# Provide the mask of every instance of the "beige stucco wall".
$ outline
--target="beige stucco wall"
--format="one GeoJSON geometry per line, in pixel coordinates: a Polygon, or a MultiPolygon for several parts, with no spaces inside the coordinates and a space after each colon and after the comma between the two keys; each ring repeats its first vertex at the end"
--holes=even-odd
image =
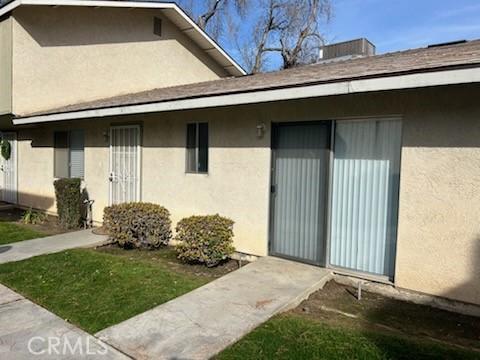
{"type": "MultiPolygon", "coordinates": [[[[185,130],[187,121],[204,120],[207,116],[195,113],[156,115],[126,118],[112,124],[133,123],[142,125],[143,146],[142,151],[142,200],[161,204],[171,211],[174,224],[183,217],[195,214],[212,214],[219,213],[234,219],[237,223],[235,230],[237,251],[266,256],[268,223],[263,221],[268,214],[268,165],[270,160],[269,139],[256,139],[256,119],[246,120],[239,114],[227,122],[222,112],[217,112],[212,116],[208,116],[210,131],[210,170],[208,175],[185,174],[185,130]]],[[[79,123],[74,123],[21,130],[19,134],[19,203],[25,206],[31,206],[55,212],[53,184],[53,130],[85,128],[85,184],[90,197],[95,200],[94,219],[102,222],[103,208],[109,204],[109,144],[105,136],[112,122],[108,120],[94,120],[90,126],[79,123]]]]}
{"type": "Polygon", "coordinates": [[[41,128],[32,128],[18,131],[17,136],[18,143],[17,164],[18,175],[17,179],[18,187],[18,200],[19,204],[35,208],[55,211],[54,201],[53,180],[53,133],[49,130],[41,128]]]}
{"type": "Polygon", "coordinates": [[[96,220],[100,221],[103,207],[108,204],[108,143],[103,135],[113,123],[137,123],[143,126],[142,173],[142,200],[160,203],[171,211],[174,222],[185,216],[196,214],[219,213],[235,220],[235,245],[238,251],[266,256],[268,249],[269,190],[270,168],[270,125],[273,121],[323,120],[365,116],[403,115],[403,138],[398,252],[395,282],[397,286],[444,297],[480,304],[480,185],[480,112],[475,95],[480,89],[477,85],[387,93],[377,93],[271,104],[125,117],[120,119],[101,119],[21,130],[23,139],[20,145],[19,172],[20,201],[25,205],[33,204],[33,199],[53,211],[53,153],[50,147],[53,137],[53,128],[86,128],[85,182],[91,198],[95,199],[94,214],[96,220]],[[210,166],[208,175],[185,174],[185,122],[207,120],[210,125],[210,166]],[[263,138],[256,138],[256,125],[262,122],[267,125],[267,131],[263,138]],[[29,137],[35,139],[31,148],[29,137]]]}
{"type": "Polygon", "coordinates": [[[396,281],[397,286],[464,301],[480,304],[480,108],[474,94],[480,92],[478,87],[469,92],[455,94],[439,93],[424,106],[420,98],[412,105],[405,122],[403,138],[399,224],[396,281]]]}
{"type": "Polygon", "coordinates": [[[25,114],[71,104],[156,88],[217,79],[226,75],[224,70],[161,14],[160,10],[104,8],[22,6],[14,11],[13,33],[14,43],[13,57],[14,65],[13,87],[14,91],[13,105],[15,114],[25,114]],[[162,17],[162,37],[153,34],[153,17],[162,17]]]}
{"type": "Polygon", "coordinates": [[[4,114],[11,113],[12,91],[11,92],[12,76],[12,21],[10,17],[7,17],[0,21],[0,114],[4,114]]]}

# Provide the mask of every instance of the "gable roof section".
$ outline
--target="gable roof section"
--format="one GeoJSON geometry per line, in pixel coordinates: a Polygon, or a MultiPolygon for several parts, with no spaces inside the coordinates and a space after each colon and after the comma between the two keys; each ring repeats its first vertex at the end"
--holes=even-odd
{"type": "Polygon", "coordinates": [[[125,1],[101,0],[103,1],[89,0],[15,0],[0,7],[0,17],[11,12],[16,8],[23,5],[38,6],[70,6],[93,7],[133,8],[154,9],[158,9],[186,35],[190,38],[204,51],[225,69],[231,76],[242,76],[246,74],[245,70],[232,58],[187,15],[179,6],[174,3],[168,2],[125,1]]]}

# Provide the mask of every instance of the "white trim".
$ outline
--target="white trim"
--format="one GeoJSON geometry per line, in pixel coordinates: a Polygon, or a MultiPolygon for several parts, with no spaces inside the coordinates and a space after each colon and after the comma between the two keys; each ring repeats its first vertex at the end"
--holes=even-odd
{"type": "Polygon", "coordinates": [[[113,165],[112,167],[113,161],[112,140],[113,133],[113,129],[111,126],[109,129],[109,140],[108,138],[109,144],[109,169],[107,181],[108,181],[109,191],[109,197],[108,202],[109,206],[113,205],[113,200],[112,202],[113,196],[113,188],[112,184],[113,178],[113,165]]]}
{"type": "Polygon", "coordinates": [[[159,112],[227,106],[287,100],[326,96],[401,89],[417,88],[421,87],[480,82],[480,67],[471,69],[449,70],[426,73],[392,76],[381,78],[365,79],[315,85],[311,85],[271,90],[261,90],[243,93],[222,95],[218,95],[137,105],[125,105],[100,109],[85,110],[55,114],[34,116],[14,119],[12,124],[21,125],[70,120],[134,114],[159,112]]]}
{"type": "Polygon", "coordinates": [[[167,10],[174,10],[182,19],[187,24],[186,28],[190,28],[200,35],[209,43],[208,47],[201,49],[204,50],[215,51],[228,62],[228,65],[223,65],[224,70],[234,76],[241,76],[246,75],[245,70],[232,58],[175,3],[167,3],[124,1],[111,1],[63,0],[15,0],[0,9],[0,16],[7,14],[16,8],[23,5],[48,6],[69,6],[92,7],[134,8],[158,9],[167,10]]]}
{"type": "Polygon", "coordinates": [[[2,201],[12,204],[18,204],[18,138],[16,131],[5,131],[0,133],[0,138],[4,139],[4,136],[11,137],[9,140],[11,144],[11,156],[9,160],[1,159],[2,166],[1,177],[1,197],[2,201]],[[11,188],[7,189],[7,183],[6,179],[7,175],[4,168],[2,168],[6,166],[6,162],[10,162],[10,174],[12,174],[11,179],[11,188]],[[10,191],[7,196],[6,190],[10,191]]]}
{"type": "Polygon", "coordinates": [[[21,5],[21,4],[20,0],[17,0],[10,3],[9,3],[0,9],[0,16],[2,16],[7,13],[11,11],[17,7],[21,5]]]}

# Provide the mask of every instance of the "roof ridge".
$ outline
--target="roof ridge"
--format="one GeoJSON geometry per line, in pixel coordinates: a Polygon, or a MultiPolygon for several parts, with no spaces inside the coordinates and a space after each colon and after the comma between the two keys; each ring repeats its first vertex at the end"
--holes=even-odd
{"type": "MultiPolygon", "coordinates": [[[[303,65],[296,67],[287,69],[283,69],[262,73],[258,74],[269,74],[288,71],[293,71],[307,67],[324,66],[334,65],[341,64],[364,61],[368,59],[376,59],[393,56],[404,55],[415,52],[419,52],[428,51],[437,52],[454,47],[459,47],[468,46],[476,42],[480,43],[480,39],[476,39],[472,40],[469,40],[465,42],[432,47],[427,46],[393,51],[385,53],[368,56],[361,56],[353,58],[343,59],[336,61],[323,62],[319,62],[308,64],[303,65]]],[[[249,74],[252,75],[259,75],[257,74],[249,74]]]]}

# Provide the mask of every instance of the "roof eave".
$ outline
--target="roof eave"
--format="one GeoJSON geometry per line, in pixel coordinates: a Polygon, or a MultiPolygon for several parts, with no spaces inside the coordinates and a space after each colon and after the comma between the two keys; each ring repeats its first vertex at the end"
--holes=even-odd
{"type": "Polygon", "coordinates": [[[92,109],[52,114],[23,117],[19,117],[13,120],[14,125],[23,125],[94,118],[172,111],[186,110],[230,106],[319,97],[381,91],[385,91],[460,84],[480,83],[480,67],[448,70],[389,76],[351,80],[296,87],[254,91],[231,94],[215,95],[186,99],[157,102],[145,104],[122,105],[98,109],[92,109]]]}

